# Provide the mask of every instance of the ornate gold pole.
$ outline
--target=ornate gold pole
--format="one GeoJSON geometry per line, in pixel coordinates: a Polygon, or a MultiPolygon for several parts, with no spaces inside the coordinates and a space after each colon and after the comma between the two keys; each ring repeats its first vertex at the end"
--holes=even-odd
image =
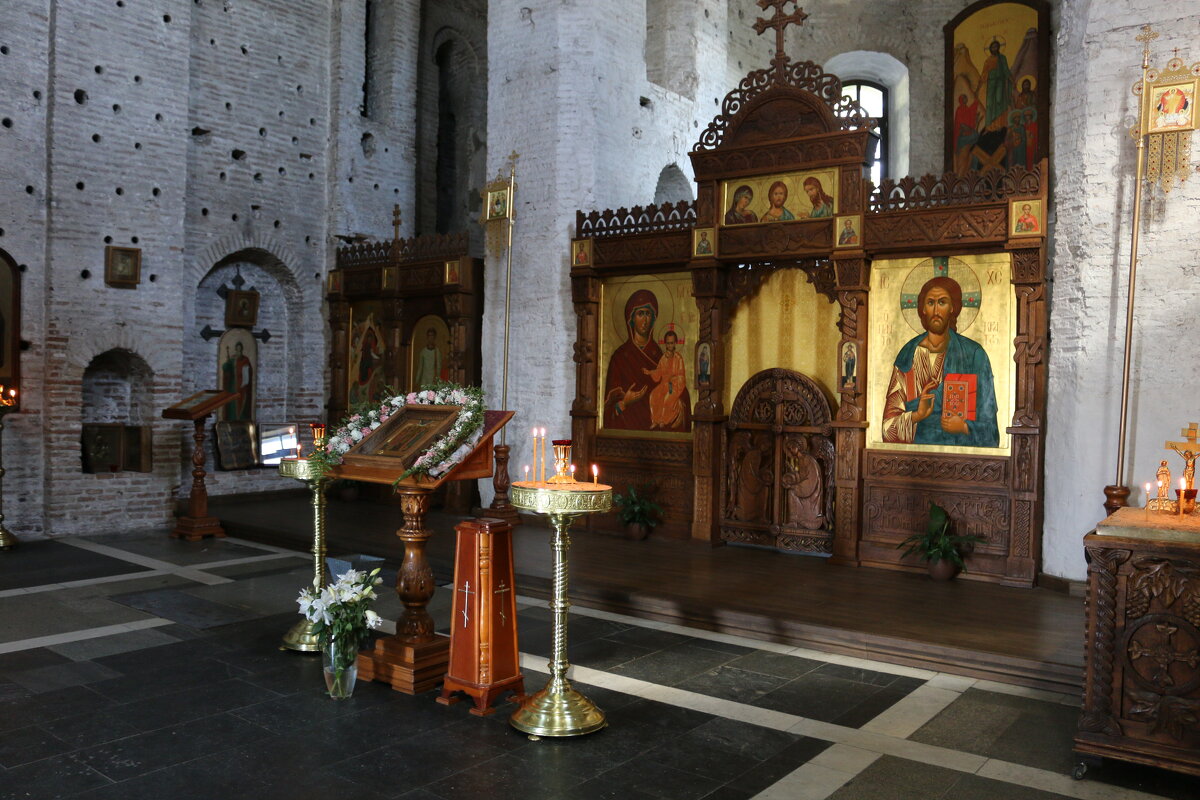
{"type": "Polygon", "coordinates": [[[6,414],[15,409],[15,390],[10,395],[4,395],[2,391],[4,387],[0,386],[0,551],[11,549],[20,542],[17,538],[3,523],[4,516],[2,511],[3,507],[2,480],[6,472],[3,466],[2,432],[4,427],[3,419],[6,414]]]}
{"type": "MultiPolygon", "coordinates": [[[[326,562],[325,523],[325,490],[327,482],[322,465],[303,458],[281,460],[279,468],[281,475],[303,481],[308,485],[312,495],[313,519],[313,586],[318,590],[329,584],[329,577],[326,562]]],[[[304,652],[318,652],[321,648],[320,638],[313,632],[314,623],[303,617],[283,635],[281,648],[304,652]]],[[[314,450],[325,447],[323,425],[318,438],[314,427],[314,450]]]]}
{"type": "MultiPolygon", "coordinates": [[[[513,231],[515,224],[515,163],[518,155],[514,152],[509,158],[510,162],[507,238],[506,275],[505,279],[501,409],[508,409],[507,398],[510,327],[510,303],[513,231]]],[[[508,468],[510,448],[506,443],[506,427],[500,430],[500,443],[494,447],[494,461],[495,465],[493,481],[494,497],[487,511],[513,525],[520,525],[520,516],[509,500],[510,479],[508,468]]]]}
{"type": "Polygon", "coordinates": [[[1139,95],[1136,144],[1137,152],[1134,206],[1126,316],[1117,458],[1114,484],[1104,487],[1106,511],[1111,515],[1118,508],[1126,506],[1131,489],[1123,484],[1126,437],[1127,433],[1129,384],[1131,367],[1132,338],[1142,198],[1142,185],[1144,177],[1146,132],[1144,126],[1144,105],[1147,99],[1147,73],[1149,69],[1150,42],[1159,36],[1149,25],[1145,25],[1137,39],[1144,44],[1143,51],[1141,91],[1139,95]]]}
{"type": "Polygon", "coordinates": [[[553,613],[553,648],[549,665],[551,678],[544,688],[528,698],[509,721],[518,730],[537,736],[571,736],[587,734],[601,729],[607,725],[604,713],[591,701],[574,688],[566,675],[570,665],[567,656],[568,596],[568,553],[570,545],[569,529],[573,521],[582,514],[608,511],[611,507],[611,487],[597,484],[548,485],[544,483],[518,482],[513,485],[513,504],[519,508],[548,515],[553,526],[554,572],[550,608],[553,613]]]}

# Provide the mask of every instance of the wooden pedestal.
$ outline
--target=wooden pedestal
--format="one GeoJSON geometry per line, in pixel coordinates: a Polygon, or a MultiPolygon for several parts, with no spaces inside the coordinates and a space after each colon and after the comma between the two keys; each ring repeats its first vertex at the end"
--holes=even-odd
{"type": "Polygon", "coordinates": [[[523,677],[520,672],[516,616],[515,586],[513,576],[511,526],[503,520],[484,518],[462,522],[458,525],[449,667],[438,702],[447,705],[459,701],[454,692],[461,692],[473,698],[476,706],[469,711],[479,717],[493,713],[492,703],[506,691],[513,691],[518,702],[524,697],[523,677]]]}
{"type": "Polygon", "coordinates": [[[373,650],[360,652],[357,661],[359,678],[365,680],[376,680],[389,683],[393,689],[410,695],[422,693],[433,689],[442,681],[447,669],[449,654],[449,638],[435,633],[431,639],[421,642],[408,642],[397,636],[377,640],[373,650]]]}
{"type": "MultiPolygon", "coordinates": [[[[1200,530],[1200,517],[1167,515],[1124,506],[1083,539],[1089,563],[1086,632],[1086,674],[1083,711],[1074,743],[1074,750],[1086,758],[1106,757],[1161,767],[1200,776],[1200,530]]],[[[1086,760],[1077,766],[1075,776],[1082,777],[1087,768],[1086,760]]]]}

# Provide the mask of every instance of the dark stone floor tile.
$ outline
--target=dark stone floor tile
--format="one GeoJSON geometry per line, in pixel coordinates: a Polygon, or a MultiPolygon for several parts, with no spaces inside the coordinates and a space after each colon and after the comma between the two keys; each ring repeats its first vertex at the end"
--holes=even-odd
{"type": "Polygon", "coordinates": [[[5,554],[5,569],[0,572],[0,590],[38,586],[90,579],[128,573],[132,576],[149,568],[52,540],[35,540],[27,542],[5,554]]]}
{"type": "Polygon", "coordinates": [[[755,794],[764,790],[781,780],[831,746],[830,742],[801,736],[798,740],[780,750],[732,780],[737,787],[745,789],[755,794]]]}
{"type": "Polygon", "coordinates": [[[882,687],[892,685],[900,676],[893,674],[869,670],[863,668],[831,663],[827,663],[817,668],[816,673],[829,675],[860,683],[882,687]]]}
{"type": "Polygon", "coordinates": [[[118,703],[128,703],[173,693],[196,687],[208,686],[226,680],[245,676],[246,672],[232,665],[205,658],[169,664],[150,671],[140,672],[90,684],[90,688],[118,703]]]}
{"type": "Polygon", "coordinates": [[[636,645],[654,650],[660,650],[688,642],[692,637],[654,629],[635,626],[630,626],[624,630],[612,634],[608,637],[620,643],[636,645]]]}
{"type": "Polygon", "coordinates": [[[679,682],[677,688],[742,703],[749,703],[778,688],[789,681],[785,678],[735,668],[726,664],[679,682]]]}
{"type": "Polygon", "coordinates": [[[17,698],[0,705],[0,730],[10,730],[14,728],[27,726],[28,720],[34,719],[44,722],[88,713],[111,707],[115,702],[86,686],[76,686],[17,698]]]}
{"type": "Polygon", "coordinates": [[[939,800],[1066,800],[1066,796],[1039,790],[1029,787],[984,778],[976,775],[964,774],[958,780],[939,800]]]}
{"type": "Polygon", "coordinates": [[[632,793],[671,800],[698,800],[723,785],[725,781],[717,780],[691,772],[681,770],[665,765],[655,758],[653,753],[647,753],[610,769],[595,777],[592,781],[601,781],[623,792],[621,796],[628,796],[632,793]]]}
{"type": "Polygon", "coordinates": [[[7,770],[0,775],[0,800],[53,800],[75,796],[79,793],[111,783],[106,777],[87,766],[67,758],[49,758],[7,770]]]}
{"type": "Polygon", "coordinates": [[[729,654],[700,648],[690,643],[683,642],[632,660],[612,669],[613,673],[667,686],[676,686],[686,680],[714,669],[732,660],[733,656],[729,654]]]}
{"type": "Polygon", "coordinates": [[[831,800],[912,800],[916,798],[941,798],[961,777],[962,773],[947,769],[888,756],[882,756],[828,797],[831,800]]]}
{"type": "Polygon", "coordinates": [[[72,750],[104,743],[134,735],[142,731],[130,724],[116,718],[110,709],[41,722],[39,726],[68,744],[72,750]]]}
{"type": "Polygon", "coordinates": [[[752,701],[753,705],[822,721],[830,722],[845,714],[880,689],[829,675],[814,672],[802,676],[752,701]]]}
{"type": "Polygon", "coordinates": [[[156,770],[194,759],[197,755],[227,749],[244,747],[269,735],[264,729],[229,714],[220,714],[158,731],[145,733],[84,749],[74,754],[74,758],[115,781],[125,780],[156,770]]]}
{"type": "Polygon", "coordinates": [[[608,671],[618,666],[654,652],[648,648],[616,642],[607,638],[595,638],[581,643],[571,640],[569,644],[569,662],[595,669],[608,671]]]}
{"type": "Polygon", "coordinates": [[[71,750],[71,746],[41,727],[29,726],[0,733],[0,767],[10,768],[42,759],[62,754],[71,750]]]}
{"type": "Polygon", "coordinates": [[[333,719],[344,715],[361,713],[377,705],[389,703],[392,690],[382,684],[376,685],[359,681],[351,698],[335,701],[329,697],[322,683],[291,695],[272,697],[255,704],[242,707],[230,713],[275,733],[286,734],[300,727],[333,719]]]}
{"type": "Polygon", "coordinates": [[[394,742],[373,752],[330,765],[336,773],[372,790],[380,792],[394,792],[399,787],[424,787],[504,754],[504,750],[486,745],[480,745],[464,732],[440,728],[394,742]]]}
{"type": "Polygon", "coordinates": [[[277,695],[262,688],[247,683],[239,679],[231,679],[209,684],[205,684],[180,691],[138,701],[113,708],[109,712],[112,717],[136,727],[142,733],[257,704],[277,695]]]}
{"type": "Polygon", "coordinates": [[[730,777],[746,771],[757,765],[761,759],[744,752],[734,753],[708,741],[692,738],[693,731],[681,737],[671,737],[647,754],[654,763],[703,777],[711,781],[714,787],[728,781],[730,777]]]}
{"type": "Polygon", "coordinates": [[[914,690],[906,685],[897,686],[893,685],[879,689],[864,697],[862,701],[834,719],[835,723],[849,727],[861,727],[910,694],[914,690]]]}
{"type": "Polygon", "coordinates": [[[151,614],[198,629],[206,629],[254,618],[256,614],[250,611],[202,599],[176,589],[161,589],[149,591],[114,595],[108,599],[151,614]]]}
{"type": "Polygon", "coordinates": [[[748,671],[786,678],[790,680],[813,671],[827,663],[825,662],[769,651],[757,650],[728,662],[728,666],[748,671]]]}
{"type": "Polygon", "coordinates": [[[157,672],[164,668],[179,664],[186,664],[211,657],[214,653],[226,650],[228,646],[215,639],[199,639],[180,636],[180,626],[165,626],[158,629],[169,633],[181,641],[168,643],[135,651],[113,654],[92,659],[97,663],[112,669],[124,675],[134,675],[157,672]]]}
{"type": "Polygon", "coordinates": [[[714,717],[680,737],[680,741],[701,744],[738,757],[749,757],[763,761],[803,740],[799,735],[721,717],[714,717]]]}
{"type": "Polygon", "coordinates": [[[8,676],[12,673],[17,673],[47,666],[69,662],[71,659],[56,653],[46,648],[33,648],[16,652],[0,654],[0,677],[8,676]]]}
{"type": "Polygon", "coordinates": [[[729,654],[735,656],[745,656],[759,651],[755,648],[698,637],[692,637],[689,643],[697,647],[716,651],[729,654]]]}
{"type": "Polygon", "coordinates": [[[641,723],[653,728],[669,731],[672,736],[679,736],[713,719],[711,715],[691,709],[657,702],[639,698],[614,712],[612,716],[616,721],[610,720],[610,724],[616,725],[619,720],[622,724],[632,723],[641,723]]]}
{"type": "Polygon", "coordinates": [[[569,615],[568,628],[569,640],[573,643],[582,643],[601,638],[611,638],[630,629],[630,625],[609,620],[573,614],[569,615]]]}
{"type": "Polygon", "coordinates": [[[94,684],[120,676],[119,672],[90,661],[66,662],[10,674],[9,678],[14,682],[24,686],[36,695],[70,687],[94,684]]]}
{"type": "Polygon", "coordinates": [[[1200,795],[1200,777],[1186,775],[1164,769],[1108,759],[1102,765],[1090,767],[1084,780],[1142,792],[1174,800],[1196,800],[1200,795]]]}
{"type": "Polygon", "coordinates": [[[703,800],[749,800],[757,794],[757,792],[752,792],[737,786],[726,784],[710,794],[704,796],[703,800]]]}
{"type": "Polygon", "coordinates": [[[397,800],[444,800],[446,799],[424,788],[419,788],[398,796],[397,800]]]}
{"type": "Polygon", "coordinates": [[[438,797],[448,800],[474,800],[485,797],[506,798],[565,798],[573,796],[573,791],[583,780],[580,776],[541,761],[516,760],[506,756],[500,756],[452,774],[426,787],[438,797]]]}
{"type": "Polygon", "coordinates": [[[275,668],[253,672],[245,676],[241,680],[276,694],[285,695],[308,690],[315,686],[322,686],[324,679],[320,653],[296,654],[275,668]]]}
{"type": "Polygon", "coordinates": [[[2,709],[8,704],[26,700],[32,696],[32,693],[26,688],[6,679],[0,679],[0,709],[2,709]]]}

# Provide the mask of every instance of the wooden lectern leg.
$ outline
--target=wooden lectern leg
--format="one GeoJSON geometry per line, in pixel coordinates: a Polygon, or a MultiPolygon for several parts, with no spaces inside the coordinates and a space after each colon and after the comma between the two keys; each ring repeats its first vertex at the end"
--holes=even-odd
{"type": "Polygon", "coordinates": [[[360,653],[358,659],[359,677],[368,680],[379,680],[389,683],[393,689],[409,694],[416,694],[430,690],[443,680],[449,660],[449,638],[435,633],[433,621],[427,609],[435,590],[433,573],[424,548],[431,533],[425,526],[425,515],[429,507],[431,496],[429,490],[413,487],[398,487],[405,524],[397,533],[404,544],[404,556],[397,580],[397,592],[405,607],[394,636],[377,640],[373,650],[360,653]]]}
{"type": "Polygon", "coordinates": [[[204,479],[206,474],[204,466],[206,458],[204,448],[205,434],[204,427],[207,416],[194,419],[194,449],[192,458],[193,466],[193,482],[189,498],[188,515],[178,518],[176,526],[171,533],[172,537],[185,539],[189,541],[198,541],[206,536],[225,537],[226,535],[218,519],[208,515],[207,504],[208,497],[204,479]]]}
{"type": "Polygon", "coordinates": [[[518,510],[509,501],[509,495],[510,479],[508,469],[510,446],[503,444],[493,447],[494,463],[494,470],[493,479],[494,497],[486,512],[487,516],[503,520],[514,526],[521,524],[518,510]]]}

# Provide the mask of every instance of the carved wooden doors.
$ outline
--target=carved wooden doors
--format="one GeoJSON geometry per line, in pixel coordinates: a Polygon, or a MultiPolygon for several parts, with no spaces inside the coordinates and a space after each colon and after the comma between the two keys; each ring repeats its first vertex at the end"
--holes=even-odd
{"type": "Polygon", "coordinates": [[[832,412],[823,391],[810,377],[787,369],[769,369],[752,376],[737,394],[725,432],[725,461],[722,481],[720,535],[723,542],[763,545],[789,551],[827,553],[832,550],[835,451],[831,428],[832,412]]]}

